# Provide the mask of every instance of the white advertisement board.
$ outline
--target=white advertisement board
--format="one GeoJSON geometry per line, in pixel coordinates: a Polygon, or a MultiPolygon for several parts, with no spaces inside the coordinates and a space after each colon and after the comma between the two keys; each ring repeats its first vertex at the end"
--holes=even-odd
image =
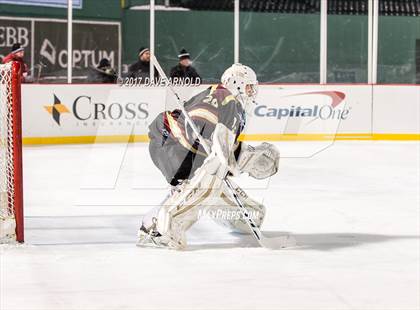
{"type": "Polygon", "coordinates": [[[373,116],[374,114],[373,128],[374,132],[380,134],[387,134],[391,133],[398,134],[405,134],[420,133],[420,86],[384,85],[380,86],[375,86],[374,93],[373,116]]]}
{"type": "Polygon", "coordinates": [[[23,136],[28,141],[32,140],[41,142],[49,140],[41,138],[54,138],[54,141],[73,142],[95,142],[95,137],[106,135],[110,136],[137,135],[146,135],[148,123],[164,108],[163,103],[165,92],[158,88],[135,88],[123,89],[116,85],[24,85],[22,93],[23,111],[23,136]]]}
{"type": "MultiPolygon", "coordinates": [[[[386,87],[363,85],[350,86],[326,85],[260,85],[257,102],[252,117],[248,117],[244,140],[323,140],[368,138],[377,133],[419,133],[419,87],[386,87]]],[[[68,143],[130,141],[147,141],[148,126],[158,113],[176,108],[175,99],[166,87],[121,87],[117,85],[35,85],[25,84],[22,88],[24,142],[28,144],[45,143],[68,143]]],[[[178,88],[183,100],[187,100],[192,96],[209,86],[203,85],[199,87],[178,88]]]]}

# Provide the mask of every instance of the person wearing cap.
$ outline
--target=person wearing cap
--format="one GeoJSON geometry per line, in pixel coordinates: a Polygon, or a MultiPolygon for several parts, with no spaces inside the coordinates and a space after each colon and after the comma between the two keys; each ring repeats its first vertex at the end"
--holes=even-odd
{"type": "Polygon", "coordinates": [[[28,72],[28,68],[24,61],[24,49],[21,45],[20,43],[14,43],[12,47],[11,51],[8,55],[4,57],[2,61],[4,64],[8,63],[12,61],[16,61],[20,63],[21,69],[21,78],[22,82],[24,82],[28,72]]]}
{"type": "Polygon", "coordinates": [[[117,79],[117,75],[114,69],[113,69],[109,60],[105,58],[102,58],[99,63],[98,67],[91,67],[88,76],[88,81],[92,83],[115,83],[117,79]]]}
{"type": "Polygon", "coordinates": [[[171,69],[170,73],[170,77],[174,83],[176,81],[181,84],[185,83],[194,84],[201,84],[201,78],[195,69],[191,65],[190,54],[183,48],[178,55],[179,63],[171,69]]]}
{"type": "MultiPolygon", "coordinates": [[[[139,50],[138,56],[139,60],[135,63],[130,66],[128,70],[128,77],[137,78],[141,78],[144,80],[145,78],[149,78],[150,70],[150,52],[149,48],[143,47],[142,46],[139,50]]],[[[155,79],[159,77],[159,75],[156,69],[154,75],[155,79]]]]}

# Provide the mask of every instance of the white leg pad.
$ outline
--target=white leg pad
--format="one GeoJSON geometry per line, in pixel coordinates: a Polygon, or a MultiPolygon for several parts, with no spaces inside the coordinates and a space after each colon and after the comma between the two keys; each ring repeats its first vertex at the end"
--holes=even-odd
{"type": "MultiPolygon", "coordinates": [[[[212,205],[208,210],[212,218],[216,223],[229,228],[236,232],[248,234],[251,232],[247,223],[243,216],[241,211],[231,196],[227,189],[223,190],[219,196],[214,198],[212,205]]],[[[256,225],[260,228],[265,217],[266,210],[263,204],[259,203],[250,197],[238,186],[232,181],[231,181],[241,201],[249,212],[256,225]]]]}
{"type": "MultiPolygon", "coordinates": [[[[222,182],[220,176],[225,174],[217,172],[211,175],[206,169],[206,162],[201,169],[197,170],[193,178],[178,186],[174,192],[167,198],[159,208],[153,211],[153,221],[156,225],[156,230],[168,240],[171,240],[170,247],[183,250],[186,246],[186,240],[185,233],[198,219],[199,211],[205,208],[211,207],[213,202],[212,198],[221,194],[222,182]]],[[[151,218],[149,214],[146,218],[151,218]]]]}

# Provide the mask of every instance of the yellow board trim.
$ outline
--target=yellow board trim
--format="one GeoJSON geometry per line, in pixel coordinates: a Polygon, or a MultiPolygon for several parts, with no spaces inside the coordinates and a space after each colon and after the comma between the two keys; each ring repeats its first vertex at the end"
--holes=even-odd
{"type": "Polygon", "coordinates": [[[420,134],[373,134],[373,136],[372,140],[409,140],[416,141],[420,140],[420,134]]]}
{"type": "Polygon", "coordinates": [[[371,134],[367,133],[353,134],[340,133],[338,134],[272,134],[244,134],[239,137],[239,140],[244,141],[323,141],[346,140],[386,140],[405,141],[420,140],[420,134],[379,134],[375,133],[371,134]]]}
{"type": "MultiPolygon", "coordinates": [[[[420,134],[380,134],[376,133],[372,134],[365,133],[355,134],[344,134],[340,133],[335,135],[319,134],[245,134],[240,136],[238,140],[245,141],[326,141],[361,140],[379,141],[381,140],[402,141],[420,141],[420,134]]],[[[122,143],[145,142],[149,142],[148,135],[111,135],[107,136],[77,136],[55,137],[29,137],[23,138],[23,145],[38,145],[61,144],[81,144],[104,143],[122,143]]]]}
{"type": "Polygon", "coordinates": [[[81,144],[104,143],[122,143],[145,142],[149,142],[148,135],[112,135],[110,136],[76,136],[54,137],[27,137],[22,139],[24,145],[63,144],[81,144]]]}

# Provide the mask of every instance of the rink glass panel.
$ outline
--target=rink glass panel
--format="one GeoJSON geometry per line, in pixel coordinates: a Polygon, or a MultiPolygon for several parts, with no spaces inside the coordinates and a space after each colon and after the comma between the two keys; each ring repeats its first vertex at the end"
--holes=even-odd
{"type": "Polygon", "coordinates": [[[139,10],[131,10],[127,9],[124,16],[122,20],[122,70],[121,75],[124,76],[128,73],[128,67],[132,64],[138,61],[138,55],[140,47],[149,47],[150,41],[150,12],[147,10],[143,11],[139,10]]]}
{"type": "Polygon", "coordinates": [[[240,16],[240,62],[244,64],[252,66],[256,72],[260,82],[295,83],[319,83],[320,41],[320,14],[266,13],[241,11],[240,16]]]}
{"type": "Polygon", "coordinates": [[[328,14],[328,44],[327,53],[328,57],[327,78],[329,83],[367,83],[368,75],[368,15],[338,15],[328,14]]]}
{"type": "Polygon", "coordinates": [[[416,68],[416,61],[418,68],[420,60],[418,55],[416,60],[416,54],[419,55],[420,51],[416,50],[416,44],[420,39],[420,16],[381,16],[379,18],[378,62],[378,83],[392,83],[420,84],[420,73],[416,68]]]}
{"type": "Polygon", "coordinates": [[[197,71],[205,83],[211,83],[218,82],[224,70],[234,62],[234,43],[233,12],[227,11],[192,11],[156,11],[155,15],[156,31],[155,39],[156,45],[156,51],[160,62],[167,75],[173,66],[177,65],[178,61],[178,55],[181,49],[185,48],[191,54],[192,65],[197,71]]]}

